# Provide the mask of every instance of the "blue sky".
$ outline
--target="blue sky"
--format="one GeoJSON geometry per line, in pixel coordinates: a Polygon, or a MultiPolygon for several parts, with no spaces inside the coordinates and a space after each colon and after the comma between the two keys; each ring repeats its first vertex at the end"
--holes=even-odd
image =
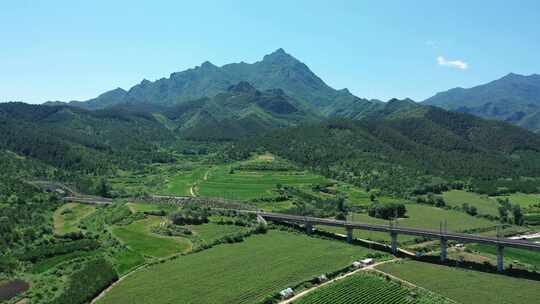
{"type": "Polygon", "coordinates": [[[193,67],[207,60],[217,65],[240,61],[253,62],[280,47],[305,63],[328,84],[338,89],[346,87],[360,97],[384,99],[410,97],[416,100],[422,100],[436,93],[456,86],[469,87],[496,79],[510,72],[525,74],[540,73],[540,0],[503,1],[439,1],[435,0],[399,1],[174,1],[50,1],[5,0],[0,11],[0,101],[16,100],[37,103],[49,100],[86,100],[115,87],[128,89],[145,78],[151,80],[166,77],[171,73],[193,67]]]}

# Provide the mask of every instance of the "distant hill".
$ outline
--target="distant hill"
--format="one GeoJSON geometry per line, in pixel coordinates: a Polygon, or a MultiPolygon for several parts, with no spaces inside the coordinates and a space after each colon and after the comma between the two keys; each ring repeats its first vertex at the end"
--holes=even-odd
{"type": "Polygon", "coordinates": [[[423,104],[433,105],[454,111],[473,114],[484,118],[502,120],[537,132],[540,131],[540,75],[534,74],[529,76],[525,76],[511,73],[499,79],[486,84],[467,89],[461,88],[455,88],[444,92],[438,93],[434,96],[425,100],[423,104]]]}
{"type": "Polygon", "coordinates": [[[91,111],[69,106],[55,106],[33,105],[21,103],[0,103],[0,151],[11,151],[23,157],[28,157],[62,170],[74,171],[87,173],[102,174],[111,170],[112,166],[125,167],[153,161],[161,161],[161,157],[165,157],[156,149],[160,145],[175,140],[175,135],[150,114],[130,110],[110,108],[105,110],[91,111]]]}
{"type": "MultiPolygon", "coordinates": [[[[243,81],[249,82],[258,90],[282,89],[286,94],[300,101],[303,108],[312,108],[327,116],[332,116],[336,115],[350,117],[357,116],[381,104],[379,101],[362,99],[355,96],[346,89],[336,90],[329,86],[309,69],[305,64],[287,53],[283,49],[279,49],[265,57],[260,61],[251,64],[242,62],[229,64],[219,67],[209,62],[205,62],[197,67],[180,72],[172,73],[169,77],[153,81],[144,80],[127,91],[119,88],[106,92],[95,98],[84,102],[73,101],[68,104],[88,109],[99,109],[118,104],[125,103],[134,104],[147,103],[159,105],[175,105],[205,97],[212,97],[219,93],[226,92],[229,87],[243,81]]],[[[51,104],[59,104],[55,102],[51,104]]]]}

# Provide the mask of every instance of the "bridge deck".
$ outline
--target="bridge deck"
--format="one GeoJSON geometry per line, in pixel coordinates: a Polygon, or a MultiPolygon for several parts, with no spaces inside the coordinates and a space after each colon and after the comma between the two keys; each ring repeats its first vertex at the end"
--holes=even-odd
{"type": "Polygon", "coordinates": [[[522,240],[514,240],[506,238],[502,238],[456,233],[452,233],[430,230],[401,227],[394,227],[383,225],[368,224],[321,218],[310,217],[262,212],[258,212],[257,214],[268,220],[296,222],[297,223],[309,223],[313,225],[321,225],[348,228],[374,231],[400,234],[425,237],[429,238],[438,239],[443,238],[449,240],[453,240],[465,243],[481,243],[497,245],[505,247],[512,247],[536,251],[540,251],[540,244],[522,240]]]}

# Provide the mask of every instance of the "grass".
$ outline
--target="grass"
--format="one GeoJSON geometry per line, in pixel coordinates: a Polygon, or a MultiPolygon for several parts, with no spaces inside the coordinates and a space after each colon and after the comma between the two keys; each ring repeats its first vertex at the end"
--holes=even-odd
{"type": "Polygon", "coordinates": [[[188,239],[177,237],[166,237],[155,234],[150,231],[151,227],[157,225],[162,221],[162,217],[156,217],[152,216],[145,219],[137,221],[125,226],[117,226],[113,227],[113,234],[131,249],[143,255],[154,257],[163,257],[171,255],[175,253],[185,252],[191,249],[191,243],[188,239]]]}
{"type": "Polygon", "coordinates": [[[165,194],[170,194],[182,196],[191,196],[190,188],[196,185],[198,181],[204,179],[204,176],[209,169],[208,167],[199,167],[191,171],[187,171],[177,175],[171,178],[168,183],[165,190],[165,194]]]}
{"type": "MultiPolygon", "coordinates": [[[[496,227],[496,223],[490,221],[482,218],[473,217],[462,212],[437,208],[425,205],[415,204],[406,204],[408,218],[403,218],[398,220],[398,226],[412,228],[418,228],[434,230],[439,230],[441,221],[447,220],[448,231],[453,232],[458,232],[470,229],[496,227]]],[[[390,237],[387,233],[377,232],[372,232],[364,230],[354,230],[354,236],[358,238],[367,239],[380,242],[390,242],[390,237]]],[[[371,217],[366,214],[351,214],[348,218],[349,221],[372,224],[388,225],[390,221],[377,218],[371,217]]],[[[340,228],[326,227],[317,227],[321,229],[343,234],[345,230],[340,228]]],[[[412,236],[398,235],[398,241],[405,242],[413,240],[416,237],[412,236]]]]}
{"type": "Polygon", "coordinates": [[[363,248],[350,245],[345,243],[308,237],[300,234],[270,230],[267,234],[252,236],[241,243],[220,245],[198,253],[182,256],[168,262],[150,267],[132,274],[120,283],[98,302],[103,304],[110,303],[120,304],[125,303],[151,303],[155,304],[170,303],[237,303],[257,303],[287,287],[295,285],[319,275],[345,267],[358,258],[364,257],[369,251],[363,248]]]}
{"type": "Polygon", "coordinates": [[[531,280],[514,278],[502,275],[461,269],[413,261],[406,261],[398,263],[389,263],[378,266],[377,268],[414,284],[432,291],[464,304],[488,304],[537,303],[540,295],[540,282],[531,280]]]}
{"type": "Polygon", "coordinates": [[[246,231],[249,229],[245,227],[236,226],[232,225],[221,225],[214,223],[206,223],[208,224],[194,225],[187,225],[186,227],[193,231],[194,235],[198,237],[207,242],[211,242],[226,236],[240,232],[246,231]]]}
{"type": "Polygon", "coordinates": [[[256,198],[269,197],[275,196],[272,190],[275,189],[277,184],[296,186],[302,186],[326,182],[324,177],[306,172],[296,171],[244,171],[238,170],[231,174],[229,172],[229,167],[225,166],[213,168],[209,173],[206,180],[201,180],[197,187],[199,196],[214,197],[221,197],[240,200],[247,200],[256,198]]]}
{"type": "Polygon", "coordinates": [[[139,253],[129,249],[116,253],[113,257],[114,265],[119,275],[124,275],[132,269],[144,263],[145,261],[144,257],[139,253]]]}
{"type": "Polygon", "coordinates": [[[501,198],[507,198],[513,203],[518,204],[523,208],[525,208],[540,203],[540,194],[533,194],[517,193],[516,193],[504,196],[498,196],[501,198]]]}
{"type": "Polygon", "coordinates": [[[63,205],[55,211],[53,216],[54,222],[54,227],[55,233],[60,235],[68,233],[73,232],[79,231],[78,225],[80,221],[95,211],[95,207],[90,205],[73,203],[68,203],[63,205]]]}
{"type": "MultiPolygon", "coordinates": [[[[505,264],[508,265],[516,261],[530,266],[535,267],[540,269],[540,254],[537,252],[522,249],[514,248],[504,248],[504,252],[505,264]]],[[[467,248],[480,252],[480,254],[488,257],[492,259],[492,260],[496,260],[496,247],[483,244],[471,244],[466,246],[467,248]]]]}
{"type": "Polygon", "coordinates": [[[443,193],[443,197],[447,205],[452,206],[456,206],[461,207],[463,203],[467,203],[471,206],[476,207],[479,214],[493,215],[496,216],[498,215],[498,208],[499,204],[492,198],[486,195],[481,195],[476,193],[459,190],[452,190],[443,193]]]}
{"type": "Polygon", "coordinates": [[[295,302],[297,304],[321,304],[325,303],[346,304],[374,304],[378,303],[385,304],[406,304],[421,303],[425,304],[432,303],[451,303],[443,298],[432,293],[415,291],[398,283],[397,281],[389,281],[377,275],[362,272],[348,277],[325,286],[310,293],[295,302]]]}
{"type": "Polygon", "coordinates": [[[130,210],[134,213],[135,212],[145,212],[154,211],[167,210],[176,209],[177,207],[169,205],[162,205],[147,203],[142,203],[138,202],[136,203],[128,203],[126,204],[130,210]]]}

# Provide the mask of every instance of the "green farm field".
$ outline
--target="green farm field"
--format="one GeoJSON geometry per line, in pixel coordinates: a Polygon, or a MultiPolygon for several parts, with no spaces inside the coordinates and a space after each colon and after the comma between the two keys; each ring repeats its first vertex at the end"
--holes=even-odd
{"type": "MultiPolygon", "coordinates": [[[[528,265],[534,268],[540,269],[540,253],[533,251],[515,248],[504,248],[505,266],[516,261],[520,263],[528,265]]],[[[470,244],[466,247],[478,252],[482,255],[490,258],[494,261],[496,261],[496,247],[483,244],[470,244]]]]}
{"type": "Polygon", "coordinates": [[[194,236],[199,238],[206,242],[211,242],[226,236],[241,232],[244,232],[248,230],[248,228],[239,226],[231,225],[222,225],[210,222],[205,224],[197,225],[186,225],[185,227],[189,228],[193,232],[194,236]]]}
{"type": "Polygon", "coordinates": [[[95,207],[90,205],[81,204],[75,203],[68,203],[63,205],[55,211],[53,217],[55,233],[60,235],[68,233],[73,232],[79,231],[78,225],[82,219],[91,214],[95,211],[95,207]]]}
{"type": "Polygon", "coordinates": [[[197,191],[200,196],[213,197],[222,197],[231,199],[246,200],[257,198],[276,196],[272,191],[279,184],[299,187],[327,181],[324,177],[301,171],[244,171],[238,170],[231,174],[229,172],[229,167],[221,166],[209,171],[207,179],[203,179],[197,186],[197,191]]]}
{"type": "Polygon", "coordinates": [[[452,303],[452,302],[438,295],[424,291],[413,290],[395,281],[389,281],[377,275],[361,272],[327,285],[310,293],[294,302],[296,304],[321,304],[325,303],[342,304],[434,304],[452,303]]]}
{"type": "Polygon", "coordinates": [[[516,193],[504,196],[498,196],[501,198],[507,198],[513,203],[518,204],[523,208],[529,207],[529,206],[533,205],[540,204],[540,194],[533,194],[517,193],[516,193]]]}
{"type": "MultiPolygon", "coordinates": [[[[452,210],[448,210],[419,204],[406,204],[407,212],[406,214],[407,218],[398,219],[398,226],[413,228],[419,228],[435,230],[439,230],[441,221],[447,220],[448,231],[454,232],[458,232],[470,229],[486,228],[495,227],[496,223],[490,221],[482,218],[473,217],[465,213],[452,210]]],[[[358,238],[367,239],[380,242],[389,242],[390,238],[388,234],[379,232],[373,232],[362,230],[354,230],[354,236],[358,238]]],[[[372,224],[388,225],[390,221],[372,217],[366,214],[352,214],[348,216],[348,221],[372,224]]],[[[346,233],[344,229],[329,227],[317,227],[320,229],[342,234],[346,233]]],[[[406,242],[414,239],[414,236],[398,236],[398,242],[406,242]]]]}
{"type": "Polygon", "coordinates": [[[464,304],[512,304],[537,303],[540,295],[540,282],[531,280],[514,278],[502,275],[461,269],[413,261],[405,261],[396,263],[389,263],[378,266],[377,268],[384,272],[391,274],[419,286],[464,304]]]}
{"type": "Polygon", "coordinates": [[[189,251],[191,248],[191,243],[188,239],[177,237],[167,237],[152,233],[150,230],[152,226],[158,225],[162,221],[162,217],[156,217],[152,216],[145,219],[137,221],[125,226],[117,226],[113,227],[113,234],[131,249],[143,255],[154,257],[163,257],[178,253],[189,251]]]}
{"type": "Polygon", "coordinates": [[[220,245],[204,251],[179,257],[173,260],[133,273],[105,295],[98,303],[113,303],[117,304],[128,303],[213,303],[257,303],[287,287],[295,285],[324,273],[340,269],[348,265],[353,261],[367,255],[367,249],[339,242],[310,237],[299,234],[271,230],[267,234],[252,236],[241,243],[220,245]]]}
{"type": "Polygon", "coordinates": [[[443,193],[443,198],[447,205],[461,207],[463,203],[466,203],[477,208],[479,214],[484,214],[498,216],[498,207],[499,205],[494,198],[490,198],[489,196],[461,190],[452,190],[443,193]]]}

